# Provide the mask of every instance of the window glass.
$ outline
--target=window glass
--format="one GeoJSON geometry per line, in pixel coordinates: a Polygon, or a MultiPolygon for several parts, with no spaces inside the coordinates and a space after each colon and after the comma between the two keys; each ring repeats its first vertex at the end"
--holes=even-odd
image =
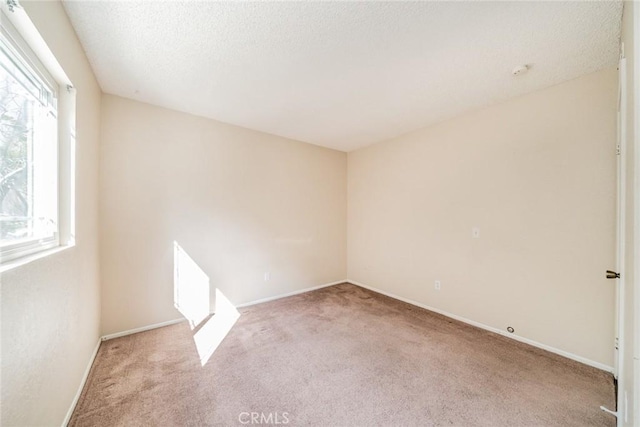
{"type": "Polygon", "coordinates": [[[58,142],[56,90],[30,66],[29,60],[4,33],[0,39],[0,250],[6,250],[21,245],[56,241],[58,232],[58,142]]]}

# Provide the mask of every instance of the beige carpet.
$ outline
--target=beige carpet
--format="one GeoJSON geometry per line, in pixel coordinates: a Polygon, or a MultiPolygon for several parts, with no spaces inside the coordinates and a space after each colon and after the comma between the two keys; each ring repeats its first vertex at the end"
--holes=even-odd
{"type": "Polygon", "coordinates": [[[615,418],[599,410],[600,404],[614,408],[614,383],[610,374],[348,284],[344,284],[243,309],[239,320],[205,366],[201,366],[189,326],[183,323],[103,342],[70,424],[74,426],[182,426],[275,424],[337,426],[410,425],[433,426],[615,426],[615,418]]]}

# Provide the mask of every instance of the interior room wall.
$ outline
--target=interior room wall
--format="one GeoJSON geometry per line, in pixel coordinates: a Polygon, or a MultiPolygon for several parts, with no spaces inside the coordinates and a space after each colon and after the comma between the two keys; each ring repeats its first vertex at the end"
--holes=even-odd
{"type": "Polygon", "coordinates": [[[180,314],[174,307],[174,274],[173,243],[177,243],[209,278],[212,298],[216,288],[235,305],[343,280],[346,276],[346,153],[241,128],[105,94],[102,101],[102,132],[100,184],[102,298],[102,333],[109,334],[180,318],[180,314]],[[270,273],[270,280],[265,281],[265,273],[270,273]]]}
{"type": "Polygon", "coordinates": [[[98,161],[99,113],[101,92],[79,42],[60,2],[39,2],[21,1],[27,13],[77,89],[76,246],[3,273],[0,277],[1,333],[1,351],[2,365],[0,425],[60,425],[69,409],[99,338],[100,307],[99,302],[98,229],[98,161]]]}
{"type": "Polygon", "coordinates": [[[609,69],[464,115],[407,135],[352,152],[348,156],[348,279],[503,331],[512,326],[515,334],[605,366],[613,367],[614,285],[605,279],[605,271],[615,264],[616,121],[617,71],[609,69]],[[472,236],[472,228],[479,228],[479,239],[472,236]],[[441,290],[435,290],[435,280],[441,281],[441,290]]]}
{"type": "Polygon", "coordinates": [[[634,200],[638,191],[635,179],[635,123],[637,99],[634,93],[639,86],[635,75],[636,66],[635,43],[636,29],[634,21],[635,6],[634,2],[626,1],[624,7],[621,39],[624,45],[625,57],[627,58],[626,81],[627,108],[626,123],[626,201],[626,217],[625,244],[624,277],[625,295],[623,340],[624,344],[623,350],[624,356],[621,375],[618,383],[621,402],[620,408],[622,425],[629,426],[637,425],[636,418],[640,406],[634,388],[634,375],[636,375],[637,362],[634,363],[634,350],[637,356],[637,327],[634,299],[636,298],[634,286],[635,274],[635,265],[637,261],[636,248],[634,248],[634,223],[635,213],[634,200]]]}

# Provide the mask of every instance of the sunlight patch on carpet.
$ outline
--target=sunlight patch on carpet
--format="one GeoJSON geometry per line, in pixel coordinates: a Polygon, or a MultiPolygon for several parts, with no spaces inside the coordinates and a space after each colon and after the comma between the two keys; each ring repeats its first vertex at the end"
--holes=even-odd
{"type": "Polygon", "coordinates": [[[202,366],[205,365],[232,328],[240,316],[238,311],[219,289],[216,289],[215,308],[215,314],[194,334],[194,339],[202,366]]]}

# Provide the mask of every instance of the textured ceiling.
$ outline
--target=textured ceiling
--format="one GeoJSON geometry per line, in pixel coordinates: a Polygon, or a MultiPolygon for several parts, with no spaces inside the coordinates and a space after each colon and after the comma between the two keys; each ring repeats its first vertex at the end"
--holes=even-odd
{"type": "Polygon", "coordinates": [[[285,137],[347,151],[418,129],[480,106],[491,104],[617,64],[622,2],[240,2],[68,1],[64,4],[102,88],[105,92],[285,137]],[[510,72],[518,64],[529,64],[530,72],[514,78],[510,72]]]}

